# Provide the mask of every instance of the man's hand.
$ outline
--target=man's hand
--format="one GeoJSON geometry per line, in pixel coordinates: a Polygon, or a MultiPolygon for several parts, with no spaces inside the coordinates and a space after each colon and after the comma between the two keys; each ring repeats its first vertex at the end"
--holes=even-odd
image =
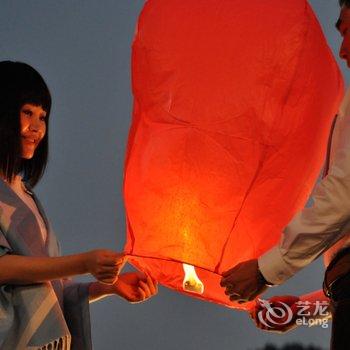
{"type": "Polygon", "coordinates": [[[267,289],[267,287],[262,280],[258,267],[258,261],[256,259],[243,262],[237,265],[231,269],[223,273],[220,285],[225,288],[225,294],[228,295],[231,301],[237,301],[241,303],[247,302],[253,300],[267,289]]]}
{"type": "Polygon", "coordinates": [[[158,291],[157,282],[150,277],[141,272],[131,272],[119,275],[118,281],[114,284],[114,293],[117,294],[126,300],[131,303],[137,303],[142,302],[157,294],[158,291]]]}

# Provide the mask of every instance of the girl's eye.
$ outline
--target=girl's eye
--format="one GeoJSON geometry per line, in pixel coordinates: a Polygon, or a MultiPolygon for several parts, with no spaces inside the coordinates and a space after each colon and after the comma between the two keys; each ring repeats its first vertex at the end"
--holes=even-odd
{"type": "Polygon", "coordinates": [[[32,116],[32,112],[29,110],[23,110],[23,113],[27,115],[28,116],[32,116]]]}
{"type": "Polygon", "coordinates": [[[40,118],[41,121],[45,121],[46,118],[43,116],[41,117],[40,118]]]}

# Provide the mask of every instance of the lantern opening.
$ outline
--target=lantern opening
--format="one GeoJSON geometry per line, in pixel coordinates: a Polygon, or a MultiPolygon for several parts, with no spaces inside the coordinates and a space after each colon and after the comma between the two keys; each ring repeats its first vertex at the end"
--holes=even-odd
{"type": "Polygon", "coordinates": [[[204,290],[204,285],[197,275],[194,266],[183,263],[183,269],[185,273],[185,274],[183,282],[183,289],[186,291],[199,294],[203,294],[204,290]]]}

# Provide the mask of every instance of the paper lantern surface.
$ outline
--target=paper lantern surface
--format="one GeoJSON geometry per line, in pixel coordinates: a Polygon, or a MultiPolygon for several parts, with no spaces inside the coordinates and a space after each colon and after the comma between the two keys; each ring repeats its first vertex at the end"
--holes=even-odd
{"type": "Polygon", "coordinates": [[[228,306],[248,308],[230,302],[219,284],[222,272],[245,260],[258,257],[278,242],[283,228],[298,210],[304,206],[323,164],[330,126],[343,93],[342,80],[337,66],[310,6],[304,0],[252,0],[248,1],[218,0],[148,0],[140,16],[133,45],[132,62],[134,109],[126,158],[124,190],[128,229],[125,250],[136,267],[146,271],[164,285],[190,295],[228,306]],[[191,273],[191,266],[195,267],[196,275],[187,280],[186,275],[191,273]]]}

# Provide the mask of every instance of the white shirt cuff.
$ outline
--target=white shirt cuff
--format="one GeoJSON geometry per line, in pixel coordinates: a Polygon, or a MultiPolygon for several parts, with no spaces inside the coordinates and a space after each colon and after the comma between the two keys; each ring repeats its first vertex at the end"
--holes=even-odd
{"type": "Polygon", "coordinates": [[[259,270],[267,281],[275,285],[278,285],[283,283],[288,279],[294,275],[295,273],[289,265],[285,261],[278,246],[275,246],[259,258],[258,261],[259,270]]]}

